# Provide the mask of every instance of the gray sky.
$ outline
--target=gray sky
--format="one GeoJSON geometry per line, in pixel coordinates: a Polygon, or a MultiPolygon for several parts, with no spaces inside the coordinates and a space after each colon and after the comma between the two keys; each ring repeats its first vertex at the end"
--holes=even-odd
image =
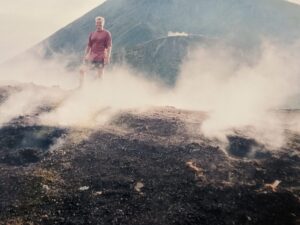
{"type": "Polygon", "coordinates": [[[49,1],[33,0],[21,0],[17,1],[5,0],[0,0],[0,31],[1,35],[0,40],[0,62],[10,58],[29,48],[50,35],[59,29],[78,18],[95,7],[98,6],[106,0],[53,0],[49,1]]]}

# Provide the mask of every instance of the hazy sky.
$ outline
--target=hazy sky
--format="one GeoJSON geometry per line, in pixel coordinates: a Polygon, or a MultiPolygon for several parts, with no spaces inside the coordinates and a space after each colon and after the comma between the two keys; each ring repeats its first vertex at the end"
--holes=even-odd
{"type": "Polygon", "coordinates": [[[300,0],[286,0],[286,1],[298,4],[300,4],[300,0]]]}
{"type": "MultiPolygon", "coordinates": [[[[21,0],[17,1],[5,0],[0,0],[0,50],[0,62],[14,56],[27,49],[47,37],[51,34],[84,14],[105,1],[106,0],[51,0],[47,1],[35,0],[21,0]]],[[[300,4],[300,0],[285,0],[295,3],[300,4]]]]}
{"type": "Polygon", "coordinates": [[[51,0],[47,1],[35,0],[21,0],[17,1],[5,0],[0,0],[0,35],[1,33],[0,42],[0,62],[1,62],[23,51],[47,37],[51,34],[84,14],[105,1],[106,0],[51,0]]]}

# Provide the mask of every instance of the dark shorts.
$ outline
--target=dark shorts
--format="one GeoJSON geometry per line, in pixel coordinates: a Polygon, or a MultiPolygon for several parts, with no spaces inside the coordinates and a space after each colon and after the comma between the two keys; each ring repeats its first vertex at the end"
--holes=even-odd
{"type": "Polygon", "coordinates": [[[85,61],[85,65],[87,65],[89,69],[94,70],[92,69],[97,69],[105,67],[104,66],[104,61],[85,61]]]}

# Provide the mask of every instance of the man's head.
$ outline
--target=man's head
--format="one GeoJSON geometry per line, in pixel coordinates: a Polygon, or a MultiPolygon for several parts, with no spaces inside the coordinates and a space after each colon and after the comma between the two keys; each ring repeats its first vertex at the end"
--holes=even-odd
{"type": "Polygon", "coordinates": [[[95,21],[96,29],[100,31],[103,30],[105,21],[104,17],[99,17],[101,16],[97,17],[96,16],[95,21]]]}

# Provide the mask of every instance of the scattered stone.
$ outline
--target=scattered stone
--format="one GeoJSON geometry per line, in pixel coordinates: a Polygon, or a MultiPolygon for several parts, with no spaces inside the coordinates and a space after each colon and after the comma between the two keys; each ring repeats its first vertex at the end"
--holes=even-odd
{"type": "Polygon", "coordinates": [[[42,187],[45,191],[49,191],[50,189],[48,185],[43,184],[42,187]]]}
{"type": "Polygon", "coordinates": [[[78,189],[80,191],[84,191],[89,190],[89,186],[83,186],[78,189]]]}
{"type": "Polygon", "coordinates": [[[95,196],[99,196],[103,194],[103,192],[101,191],[96,191],[98,192],[94,192],[93,195],[95,196]]]}
{"type": "Polygon", "coordinates": [[[134,187],[135,191],[139,192],[140,193],[141,193],[141,189],[145,186],[144,185],[142,182],[138,181],[135,185],[134,187]]]}
{"type": "Polygon", "coordinates": [[[271,189],[273,192],[276,192],[276,190],[278,186],[281,182],[282,181],[276,180],[272,183],[270,184],[265,184],[265,188],[271,189]]]}
{"type": "Polygon", "coordinates": [[[189,162],[186,162],[186,164],[188,167],[190,169],[195,173],[197,177],[202,177],[204,176],[203,171],[200,167],[197,166],[195,162],[191,161],[187,161],[189,162]]]}

